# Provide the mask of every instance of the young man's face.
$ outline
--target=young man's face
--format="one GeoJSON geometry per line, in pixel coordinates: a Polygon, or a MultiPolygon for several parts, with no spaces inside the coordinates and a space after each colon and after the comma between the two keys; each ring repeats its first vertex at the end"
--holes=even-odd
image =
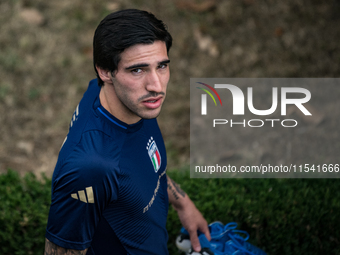
{"type": "Polygon", "coordinates": [[[148,119],[152,118],[156,118],[159,114],[166,95],[166,90],[170,75],[169,66],[169,60],[165,43],[161,41],[156,41],[152,44],[138,44],[125,49],[121,54],[121,59],[118,65],[117,71],[113,73],[112,81],[114,90],[119,102],[114,102],[119,109],[121,113],[113,113],[118,118],[129,124],[137,122],[142,118],[148,119]]]}

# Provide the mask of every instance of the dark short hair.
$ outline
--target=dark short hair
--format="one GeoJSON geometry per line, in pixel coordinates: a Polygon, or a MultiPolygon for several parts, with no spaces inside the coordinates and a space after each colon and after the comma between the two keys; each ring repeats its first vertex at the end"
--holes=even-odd
{"type": "Polygon", "coordinates": [[[100,23],[95,31],[93,43],[93,57],[94,67],[97,75],[99,87],[104,84],[100,78],[96,69],[96,66],[112,72],[116,71],[120,60],[120,54],[127,48],[137,44],[151,44],[155,41],[159,40],[165,42],[168,53],[172,44],[172,38],[165,24],[151,13],[145,11],[134,9],[127,9],[112,13],[105,17],[100,23]]]}

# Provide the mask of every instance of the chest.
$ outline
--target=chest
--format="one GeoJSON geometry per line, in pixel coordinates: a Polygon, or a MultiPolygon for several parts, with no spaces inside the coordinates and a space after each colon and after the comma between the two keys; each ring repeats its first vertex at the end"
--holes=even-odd
{"type": "Polygon", "coordinates": [[[166,153],[162,137],[155,133],[154,134],[142,135],[138,136],[134,135],[129,136],[125,143],[121,156],[119,166],[120,170],[119,183],[119,188],[118,201],[126,206],[132,203],[130,201],[135,201],[139,206],[138,210],[148,211],[158,197],[164,200],[164,196],[166,195],[166,178],[165,174],[167,161],[166,158],[166,153]]]}

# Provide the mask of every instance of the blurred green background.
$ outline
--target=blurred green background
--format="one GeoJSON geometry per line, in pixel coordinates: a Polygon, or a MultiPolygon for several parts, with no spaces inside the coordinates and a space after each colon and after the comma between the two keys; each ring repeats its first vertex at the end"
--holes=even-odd
{"type": "MultiPolygon", "coordinates": [[[[168,168],[179,183],[191,183],[182,186],[194,199],[209,220],[238,221],[240,227],[249,231],[254,241],[273,254],[328,254],[339,254],[335,247],[339,246],[339,232],[335,232],[334,226],[339,224],[339,207],[336,189],[337,180],[190,180],[185,172],[189,163],[189,77],[338,77],[340,61],[340,2],[336,0],[273,1],[269,0],[181,0],[157,1],[121,0],[115,1],[91,0],[87,1],[73,0],[0,0],[0,132],[0,171],[4,180],[8,178],[7,169],[12,168],[21,175],[31,171],[41,180],[40,173],[45,173],[48,182],[56,162],[59,149],[66,135],[71,116],[90,80],[95,77],[92,62],[92,40],[94,31],[99,22],[110,12],[126,8],[137,8],[150,11],[166,23],[174,39],[173,47],[170,52],[171,74],[167,98],[159,122],[166,144],[169,160],[168,168]],[[255,195],[251,199],[241,195],[237,207],[242,213],[233,213],[231,200],[235,197],[234,188],[255,195]],[[259,222],[247,221],[249,200],[253,201],[251,207],[259,215],[259,222]],[[281,187],[282,192],[268,198],[264,195],[269,185],[281,187]],[[295,236],[276,237],[280,233],[299,233],[295,236]],[[294,196],[297,200],[282,208],[294,196]],[[281,250],[288,241],[291,249],[281,250]],[[263,190],[254,192],[246,185],[263,190]],[[322,224],[323,219],[329,220],[328,225],[322,224]],[[203,193],[199,196],[195,193],[200,189],[203,193]],[[302,203],[307,203],[307,207],[298,207],[302,203]],[[289,217],[289,212],[294,212],[295,217],[289,217]],[[272,229],[277,219],[276,232],[272,229]],[[271,211],[266,213],[267,202],[271,211]],[[269,199],[265,203],[256,200],[269,199]],[[312,234],[308,235],[308,229],[312,229],[312,234]],[[313,248],[300,250],[304,246],[313,248]],[[328,235],[323,232],[326,227],[328,235]],[[181,169],[180,173],[173,169],[181,169]],[[312,190],[314,195],[308,195],[312,190]]],[[[11,207],[1,207],[0,224],[9,223],[5,215],[21,206],[11,207]]],[[[174,223],[170,238],[171,242],[180,225],[171,210],[169,221],[174,223]]],[[[3,233],[19,234],[8,229],[10,225],[0,225],[3,233]]],[[[37,224],[43,229],[44,215],[39,214],[40,219],[37,224]]],[[[0,202],[5,199],[7,193],[1,189],[0,202]]],[[[21,218],[28,222],[31,218],[19,213],[21,218]]],[[[7,254],[38,254],[32,253],[2,253],[7,254]]],[[[333,142],[339,144],[338,134],[333,142]]],[[[47,211],[49,202],[45,201],[45,207],[47,211]]],[[[0,241],[7,243],[0,234],[0,241]]],[[[36,186],[45,185],[37,181],[36,186]]]]}

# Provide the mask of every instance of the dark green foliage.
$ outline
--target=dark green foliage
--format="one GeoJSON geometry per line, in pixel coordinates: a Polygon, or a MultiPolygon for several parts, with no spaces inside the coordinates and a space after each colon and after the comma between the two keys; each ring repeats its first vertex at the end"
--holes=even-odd
{"type": "Polygon", "coordinates": [[[42,181],[38,181],[34,175],[30,173],[22,178],[16,172],[9,170],[6,174],[0,175],[0,255],[11,255],[42,254],[44,245],[44,236],[47,222],[47,218],[50,202],[51,181],[46,178],[42,181]]]}
{"type": "MultiPolygon", "coordinates": [[[[188,171],[169,171],[169,176],[175,180],[188,194],[209,222],[219,220],[225,223],[232,221],[238,222],[238,229],[246,230],[250,235],[250,242],[262,248],[269,254],[291,255],[296,254],[340,254],[340,229],[340,195],[338,191],[338,180],[334,179],[190,179],[188,171]]],[[[50,191],[51,183],[50,179],[44,178],[40,181],[31,173],[22,178],[14,171],[9,172],[0,176],[0,255],[42,254],[44,247],[44,237],[50,201],[50,191]]],[[[179,254],[175,246],[175,239],[181,226],[175,211],[170,207],[167,226],[169,233],[169,255],[179,254]]]]}
{"type": "MultiPolygon", "coordinates": [[[[185,190],[209,222],[218,220],[227,223],[233,221],[238,222],[238,229],[246,230],[250,235],[250,242],[265,250],[269,254],[340,254],[340,205],[339,180],[335,179],[190,179],[188,172],[175,171],[168,173],[176,182],[181,183],[181,188],[185,190]]],[[[173,244],[181,226],[175,212],[172,208],[169,213],[168,225],[170,254],[176,254],[176,249],[173,244]]]]}

